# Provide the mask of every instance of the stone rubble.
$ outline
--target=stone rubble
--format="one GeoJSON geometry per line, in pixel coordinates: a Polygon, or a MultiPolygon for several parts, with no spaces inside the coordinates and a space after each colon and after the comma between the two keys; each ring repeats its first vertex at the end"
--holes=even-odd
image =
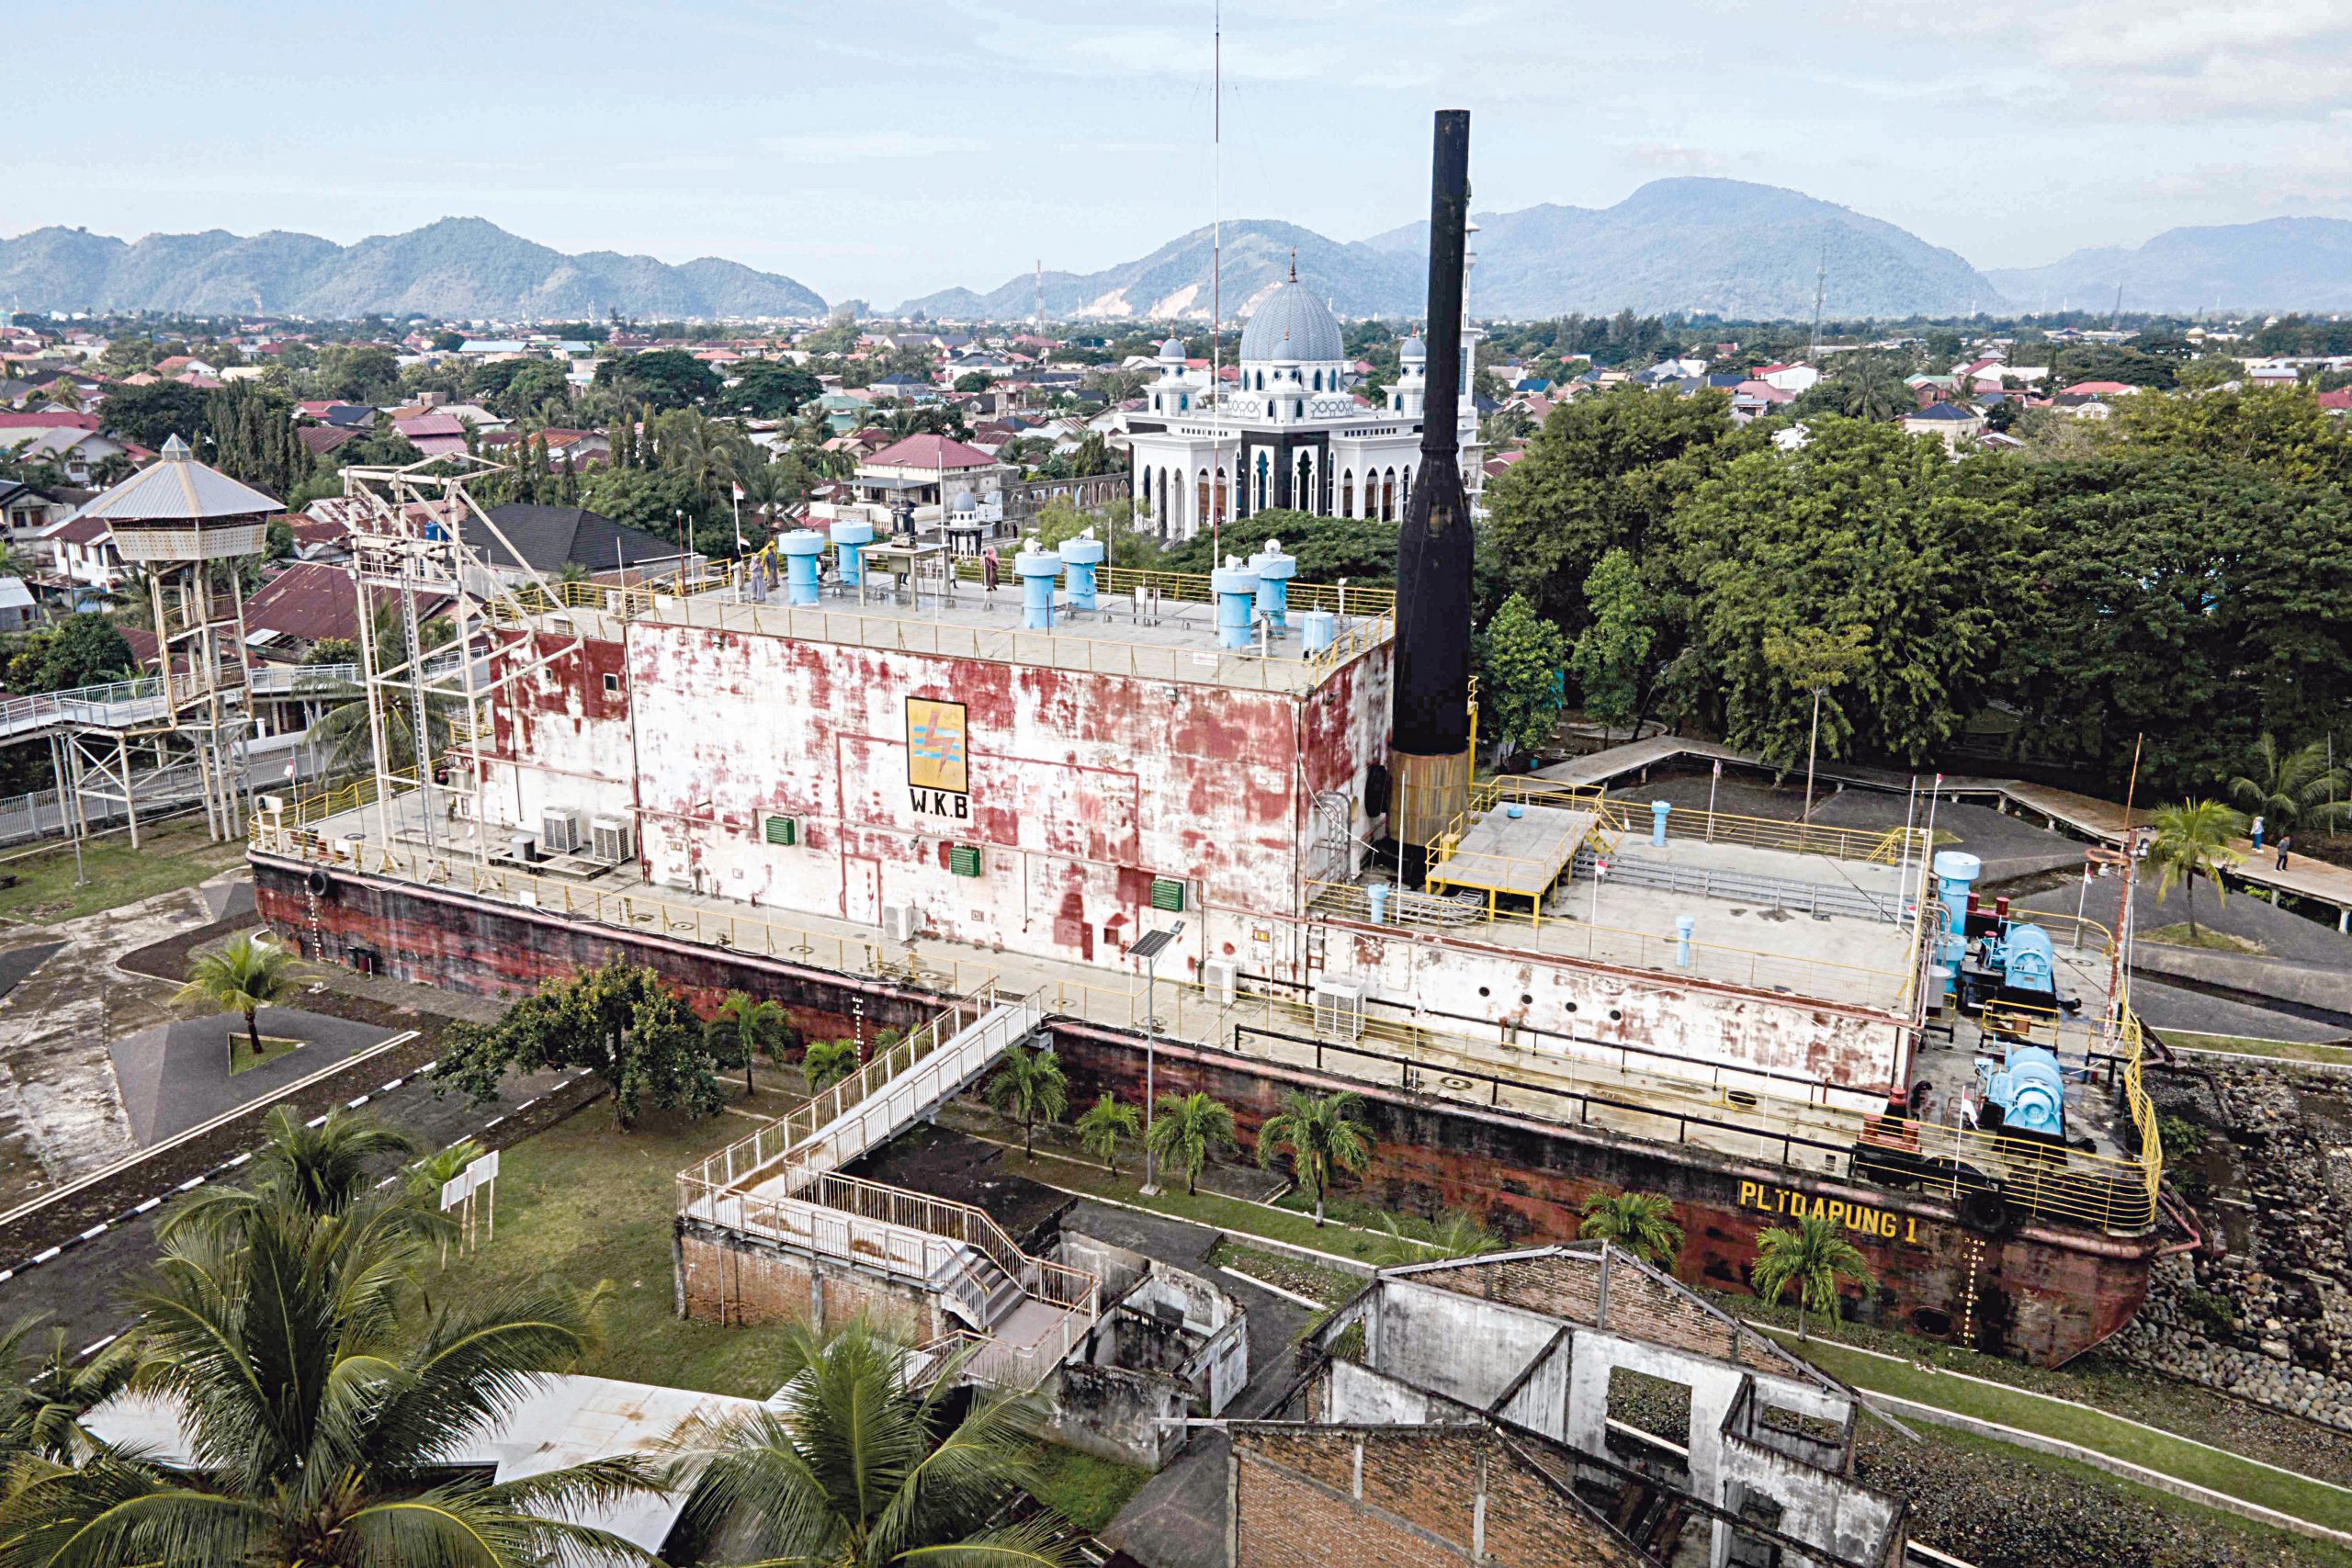
{"type": "Polygon", "coordinates": [[[2167,1183],[2191,1205],[2201,1227],[2233,1243],[2225,1258],[2192,1253],[2159,1261],[2145,1306],[2107,1348],[2142,1365],[2329,1426],[2352,1431],[2352,1267],[2346,1239],[2352,1235],[2352,1077],[2261,1063],[2220,1062],[2211,1071],[2222,1092],[2194,1076],[2152,1072],[2150,1089],[2161,1114],[2181,1117],[2206,1132],[2203,1148],[2167,1152],[2167,1183]]]}

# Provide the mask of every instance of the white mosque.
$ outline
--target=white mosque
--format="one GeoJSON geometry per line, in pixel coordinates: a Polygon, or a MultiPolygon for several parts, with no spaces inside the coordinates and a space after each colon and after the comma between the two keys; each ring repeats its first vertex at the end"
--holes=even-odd
{"type": "MultiPolygon", "coordinates": [[[[1159,378],[1146,388],[1146,408],[1125,416],[1132,459],[1136,528],[1170,541],[1189,538],[1218,519],[1244,518],[1267,508],[1293,508],[1320,516],[1402,521],[1419,461],[1426,370],[1424,344],[1416,335],[1400,348],[1400,373],[1382,409],[1360,408],[1348,388],[1349,366],[1339,324],[1329,309],[1296,278],[1295,264],[1289,280],[1276,287],[1248,319],[1241,338],[1238,378],[1224,389],[1221,409],[1187,370],[1184,342],[1171,337],[1159,351],[1159,378]]],[[[1464,484],[1475,498],[1484,476],[1476,418],[1469,390],[1476,333],[1465,323],[1463,334],[1459,439],[1464,484]]]]}

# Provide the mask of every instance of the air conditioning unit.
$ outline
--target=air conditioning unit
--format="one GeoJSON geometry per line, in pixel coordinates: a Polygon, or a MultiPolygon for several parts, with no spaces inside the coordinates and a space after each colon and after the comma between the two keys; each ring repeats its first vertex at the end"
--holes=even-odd
{"type": "Polygon", "coordinates": [[[586,836],[586,813],[579,807],[553,807],[543,810],[539,840],[544,853],[550,855],[576,853],[580,851],[586,836]]]}
{"type": "Polygon", "coordinates": [[[1232,1006],[1236,1000],[1238,987],[1238,966],[1232,960],[1210,959],[1203,962],[1200,968],[1201,983],[1204,990],[1212,1000],[1222,1006],[1232,1006]]]}
{"type": "Polygon", "coordinates": [[[616,864],[633,858],[630,827],[625,820],[616,816],[597,816],[590,823],[594,859],[616,864]]]}
{"type": "Polygon", "coordinates": [[[881,908],[881,923],[885,940],[893,942],[911,942],[921,932],[920,914],[913,905],[886,904],[881,908]]]}
{"type": "Polygon", "coordinates": [[[1353,1040],[1361,1037],[1363,1030],[1365,987],[1363,981],[1323,976],[1313,982],[1313,1002],[1316,1026],[1318,1037],[1353,1040]]]}

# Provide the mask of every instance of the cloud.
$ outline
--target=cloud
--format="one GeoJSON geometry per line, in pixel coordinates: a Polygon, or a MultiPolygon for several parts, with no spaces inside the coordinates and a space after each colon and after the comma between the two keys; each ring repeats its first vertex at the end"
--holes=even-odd
{"type": "Polygon", "coordinates": [[[761,150],[808,164],[841,164],[928,157],[988,151],[988,143],[970,137],[890,130],[817,132],[760,139],[761,150]]]}

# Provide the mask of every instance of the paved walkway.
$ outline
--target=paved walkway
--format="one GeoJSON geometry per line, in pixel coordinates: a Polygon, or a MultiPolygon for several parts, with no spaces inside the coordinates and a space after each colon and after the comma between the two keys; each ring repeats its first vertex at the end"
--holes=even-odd
{"type": "MultiPolygon", "coordinates": [[[[2100,842],[2120,846],[2130,824],[2123,806],[2113,802],[2019,779],[1954,774],[1943,776],[1941,787],[1946,795],[1995,794],[2013,806],[2100,842]]],[[[1604,784],[1641,770],[1678,761],[1722,761],[1752,767],[1770,767],[1759,757],[1707,740],[1672,736],[1654,736],[1540,770],[1537,776],[1578,784],[1604,784]]],[[[2247,859],[2231,872],[2233,879],[2300,896],[2337,910],[2340,930],[2352,923],[2352,869],[2298,854],[2283,871],[2275,865],[2275,850],[2256,851],[2242,838],[2234,845],[2247,859]]],[[[1909,774],[1842,761],[1815,770],[1821,782],[1853,783],[1873,788],[1902,790],[1909,785],[1909,774]]],[[[2146,808],[2137,808],[2130,815],[2143,825],[2149,819],[2146,808]]]]}

